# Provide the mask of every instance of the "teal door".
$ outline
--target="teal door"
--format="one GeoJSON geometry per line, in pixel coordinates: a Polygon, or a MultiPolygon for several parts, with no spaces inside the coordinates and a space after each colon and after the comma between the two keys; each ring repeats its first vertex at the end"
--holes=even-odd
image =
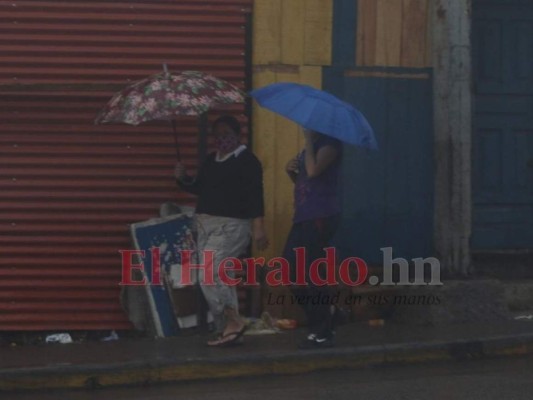
{"type": "Polygon", "coordinates": [[[473,0],[473,34],[474,123],[473,140],[473,225],[472,248],[477,249],[533,249],[533,0],[473,0]]]}

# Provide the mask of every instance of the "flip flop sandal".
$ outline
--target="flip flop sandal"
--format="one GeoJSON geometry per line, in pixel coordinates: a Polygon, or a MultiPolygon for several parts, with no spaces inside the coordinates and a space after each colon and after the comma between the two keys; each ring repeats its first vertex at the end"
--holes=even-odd
{"type": "Polygon", "coordinates": [[[248,328],[246,325],[239,331],[231,332],[227,334],[222,336],[221,338],[216,341],[212,343],[208,342],[207,345],[210,347],[226,347],[238,345],[244,342],[240,340],[248,328]],[[226,340],[224,339],[231,337],[230,339],[226,340]]]}

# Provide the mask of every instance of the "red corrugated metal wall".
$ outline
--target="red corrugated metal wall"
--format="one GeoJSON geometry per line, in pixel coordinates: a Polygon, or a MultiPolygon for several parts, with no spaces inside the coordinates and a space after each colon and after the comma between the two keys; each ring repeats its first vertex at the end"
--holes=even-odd
{"type": "MultiPolygon", "coordinates": [[[[161,122],[132,127],[125,125],[93,126],[94,116],[114,93],[128,83],[160,71],[164,62],[173,71],[192,69],[212,73],[245,88],[245,23],[253,0],[179,1],[14,1],[0,1],[0,330],[103,329],[126,329],[131,327],[119,304],[120,260],[119,249],[131,248],[128,224],[157,216],[160,203],[171,200],[187,201],[176,189],[172,175],[175,156],[170,126],[161,122]]],[[[186,164],[194,166],[197,154],[197,120],[181,118],[178,123],[182,156],[186,164]]],[[[245,105],[232,108],[232,113],[245,114],[245,105]]]]}

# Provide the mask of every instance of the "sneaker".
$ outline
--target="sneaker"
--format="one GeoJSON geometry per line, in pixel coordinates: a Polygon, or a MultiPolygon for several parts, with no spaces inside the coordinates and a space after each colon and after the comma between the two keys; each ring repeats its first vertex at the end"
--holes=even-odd
{"type": "Polygon", "coordinates": [[[313,334],[310,334],[302,341],[298,347],[300,349],[312,349],[329,348],[334,346],[334,338],[333,336],[321,338],[313,334]]]}

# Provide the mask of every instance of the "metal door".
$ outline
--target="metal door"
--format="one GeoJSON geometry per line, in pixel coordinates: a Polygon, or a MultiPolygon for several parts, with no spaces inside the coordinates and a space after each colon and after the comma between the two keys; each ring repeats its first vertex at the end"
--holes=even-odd
{"type": "MultiPolygon", "coordinates": [[[[189,201],[176,187],[172,174],[175,156],[169,123],[147,123],[137,127],[115,124],[95,127],[93,123],[96,114],[115,92],[130,82],[160,71],[164,61],[172,71],[192,69],[212,73],[244,88],[246,78],[246,24],[253,2],[249,0],[162,0],[140,1],[136,0],[0,1],[0,330],[126,329],[131,326],[119,303],[121,264],[119,250],[132,248],[128,225],[159,215],[159,204],[168,200],[189,201]]],[[[183,118],[178,121],[183,161],[193,170],[197,157],[197,120],[183,118]]],[[[241,117],[246,110],[243,104],[225,110],[241,117]]]]}

